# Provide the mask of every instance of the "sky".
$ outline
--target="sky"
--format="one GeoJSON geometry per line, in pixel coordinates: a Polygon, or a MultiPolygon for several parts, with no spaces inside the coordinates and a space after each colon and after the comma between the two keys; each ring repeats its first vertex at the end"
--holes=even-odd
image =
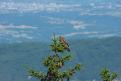
{"type": "Polygon", "coordinates": [[[57,35],[62,35],[68,38],[79,38],[77,39],[84,38],[96,38],[94,37],[100,38],[116,36],[120,36],[121,34],[121,7],[121,1],[119,0],[68,0],[70,1],[64,0],[0,0],[0,42],[15,42],[34,41],[42,41],[49,40],[53,32],[57,33],[57,35]]]}

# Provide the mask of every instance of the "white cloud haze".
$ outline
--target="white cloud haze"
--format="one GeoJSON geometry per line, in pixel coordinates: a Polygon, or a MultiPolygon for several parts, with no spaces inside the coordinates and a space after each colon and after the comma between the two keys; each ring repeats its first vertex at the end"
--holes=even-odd
{"type": "Polygon", "coordinates": [[[87,25],[88,26],[90,24],[87,24],[82,21],[73,20],[69,22],[73,27],[73,28],[77,30],[81,29],[85,29],[87,25]]]}
{"type": "Polygon", "coordinates": [[[54,25],[52,24],[57,25],[62,25],[67,24],[72,25],[70,26],[77,30],[82,29],[86,29],[86,27],[91,25],[92,24],[87,24],[87,23],[80,20],[71,20],[59,18],[48,17],[47,19],[49,24],[50,24],[54,25]]]}
{"type": "Polygon", "coordinates": [[[99,33],[94,31],[92,32],[74,32],[67,34],[63,35],[67,37],[79,35],[89,35],[93,34],[97,34],[99,33]]]}
{"type": "Polygon", "coordinates": [[[12,11],[25,12],[29,12],[33,11],[31,12],[36,11],[34,12],[38,11],[36,12],[41,11],[55,12],[64,11],[69,11],[78,10],[78,9],[80,5],[76,4],[69,4],[71,5],[67,4],[63,4],[51,3],[46,4],[38,3],[21,3],[7,2],[0,2],[0,11],[9,11],[9,9],[12,13],[12,11]]]}
{"type": "Polygon", "coordinates": [[[0,10],[1,14],[4,13],[2,14],[7,13],[15,13],[19,12],[21,13],[26,12],[30,12],[35,13],[44,11],[51,12],[55,12],[70,11],[76,11],[80,12],[80,15],[100,15],[98,16],[107,15],[121,17],[121,4],[117,3],[107,2],[109,3],[93,3],[93,2],[89,4],[87,5],[89,6],[86,6],[80,3],[81,4],[64,4],[60,3],[62,4],[56,3],[24,3],[20,2],[22,3],[8,2],[0,2],[0,10]]]}
{"type": "MultiPolygon", "coordinates": [[[[32,39],[32,37],[28,34],[26,34],[28,33],[22,30],[26,29],[37,29],[37,27],[34,27],[26,25],[11,25],[13,24],[6,25],[0,24],[0,35],[5,36],[7,35],[11,37],[17,38],[21,38],[32,39]]],[[[29,31],[28,30],[28,32],[29,32],[29,31]]]]}
{"type": "Polygon", "coordinates": [[[38,27],[34,27],[26,25],[15,25],[11,24],[7,25],[0,24],[0,29],[10,29],[14,28],[21,29],[36,29],[38,27]]]}

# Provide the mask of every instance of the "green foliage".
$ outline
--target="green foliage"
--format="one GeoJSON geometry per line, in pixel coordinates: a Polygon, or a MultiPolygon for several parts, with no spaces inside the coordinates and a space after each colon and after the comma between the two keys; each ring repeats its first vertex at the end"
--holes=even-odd
{"type": "Polygon", "coordinates": [[[74,69],[78,71],[79,70],[81,69],[82,65],[78,64],[77,64],[74,69]]]}
{"type": "Polygon", "coordinates": [[[68,56],[64,56],[62,59],[62,61],[67,61],[71,60],[72,56],[71,58],[71,55],[66,55],[68,56]]]}
{"type": "Polygon", "coordinates": [[[118,74],[114,72],[115,73],[111,72],[110,71],[110,70],[106,68],[102,70],[100,76],[101,74],[102,81],[112,81],[117,78],[118,74]]]}
{"type": "Polygon", "coordinates": [[[60,43],[59,38],[54,35],[54,37],[52,39],[52,44],[49,46],[51,46],[51,50],[55,52],[64,52],[64,48],[62,44],[60,43]]]}
{"type": "Polygon", "coordinates": [[[73,68],[63,72],[62,73],[61,69],[65,64],[65,62],[71,60],[72,56],[71,58],[71,55],[67,55],[65,56],[61,55],[61,56],[58,54],[63,53],[66,51],[66,50],[64,46],[64,43],[60,42],[60,41],[59,37],[55,37],[55,34],[52,40],[51,49],[54,53],[54,54],[49,56],[46,58],[45,59],[43,63],[44,66],[48,68],[46,69],[48,69],[46,74],[30,69],[32,70],[29,70],[29,75],[39,79],[39,80],[44,81],[64,81],[62,80],[67,79],[67,81],[69,81],[69,79],[77,72],[75,71],[79,71],[81,68],[81,64],[78,64],[73,68]]]}
{"type": "Polygon", "coordinates": [[[44,78],[46,76],[41,72],[39,72],[31,69],[28,71],[30,76],[33,76],[39,79],[44,78]]]}

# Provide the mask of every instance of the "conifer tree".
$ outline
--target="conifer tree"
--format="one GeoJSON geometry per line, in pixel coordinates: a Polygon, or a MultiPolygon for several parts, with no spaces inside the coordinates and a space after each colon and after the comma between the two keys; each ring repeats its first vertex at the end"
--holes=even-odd
{"type": "Polygon", "coordinates": [[[40,80],[41,81],[65,81],[65,80],[69,81],[72,76],[77,72],[75,71],[79,71],[80,70],[82,65],[81,64],[77,64],[73,67],[71,68],[73,69],[67,69],[66,71],[62,71],[62,70],[61,68],[66,64],[64,63],[72,59],[71,55],[67,55],[65,56],[61,54],[63,54],[67,51],[68,52],[70,52],[70,50],[68,42],[66,42],[65,38],[61,36],[59,37],[54,35],[52,39],[52,44],[50,45],[51,49],[52,52],[53,50],[53,54],[50,55],[44,60],[43,65],[47,68],[47,72],[45,73],[31,69],[29,69],[29,72],[28,70],[30,76],[34,77],[40,80]]]}
{"type": "Polygon", "coordinates": [[[116,72],[111,72],[109,69],[105,68],[100,72],[102,73],[100,73],[102,81],[112,81],[116,79],[118,75],[116,72]]]}

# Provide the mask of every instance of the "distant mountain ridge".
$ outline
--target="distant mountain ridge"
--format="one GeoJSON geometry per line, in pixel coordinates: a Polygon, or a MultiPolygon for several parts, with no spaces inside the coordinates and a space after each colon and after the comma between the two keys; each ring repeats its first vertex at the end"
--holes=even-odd
{"type": "MultiPolygon", "coordinates": [[[[99,74],[100,70],[105,67],[107,67],[114,71],[119,72],[117,73],[121,74],[121,63],[120,65],[121,59],[121,37],[113,37],[109,38],[97,39],[92,39],[74,40],[69,40],[70,45],[72,54],[73,58],[74,56],[74,61],[70,61],[73,63],[67,63],[67,67],[68,67],[74,63],[81,62],[84,66],[81,72],[76,75],[73,79],[77,79],[80,81],[90,80],[94,80],[94,79],[98,80],[100,79],[99,74]]],[[[49,44],[36,42],[32,42],[34,43],[25,43],[7,44],[1,44],[0,47],[0,67],[1,65],[0,74],[0,80],[3,81],[37,81],[34,79],[30,79],[32,80],[27,79],[27,73],[25,67],[25,66],[29,66],[39,70],[43,70],[43,71],[47,70],[42,66],[42,61],[48,54],[52,54],[49,49],[49,44]]]]}

